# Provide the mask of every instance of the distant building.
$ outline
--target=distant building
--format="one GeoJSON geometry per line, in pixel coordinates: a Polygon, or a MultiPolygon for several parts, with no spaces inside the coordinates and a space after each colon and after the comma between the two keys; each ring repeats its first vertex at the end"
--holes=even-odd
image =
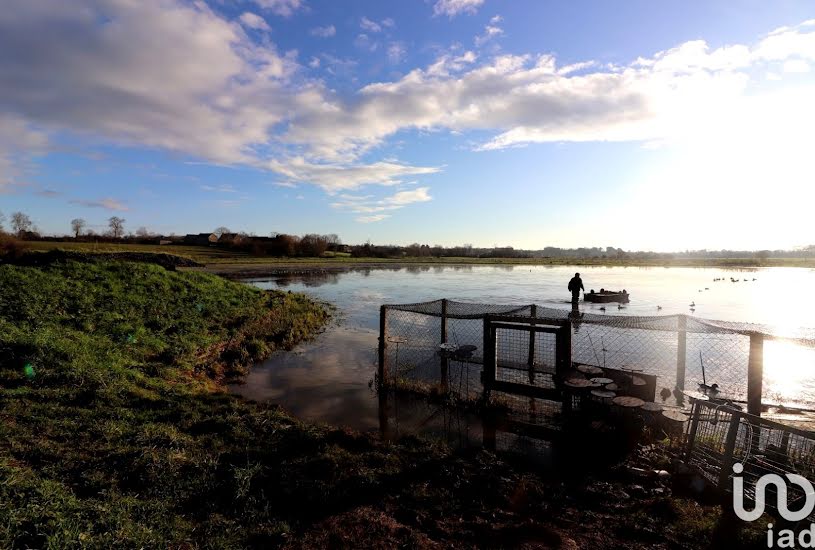
{"type": "Polygon", "coordinates": [[[244,240],[244,238],[241,234],[237,233],[224,233],[220,235],[217,241],[218,244],[222,244],[231,245],[238,244],[244,240]]]}
{"type": "Polygon", "coordinates": [[[207,246],[218,242],[218,237],[213,233],[202,233],[200,234],[188,234],[183,238],[183,243],[188,245],[207,246]]]}

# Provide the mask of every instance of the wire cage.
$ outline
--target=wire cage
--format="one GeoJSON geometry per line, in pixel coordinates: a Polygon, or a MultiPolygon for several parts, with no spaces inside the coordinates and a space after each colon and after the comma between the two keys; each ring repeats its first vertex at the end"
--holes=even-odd
{"type": "MultiPolygon", "coordinates": [[[[473,401],[483,395],[484,349],[488,344],[485,332],[485,318],[500,316],[524,319],[531,324],[569,325],[571,363],[638,373],[656,378],[656,393],[667,405],[688,407],[683,390],[696,390],[699,383],[715,387],[721,398],[729,402],[745,402],[750,413],[761,415],[762,406],[772,403],[810,407],[815,405],[815,329],[779,329],[762,325],[708,320],[685,315],[647,316],[599,315],[530,305],[509,305],[468,303],[449,300],[436,300],[430,302],[381,306],[380,320],[379,363],[379,384],[447,395],[461,402],[473,401]],[[794,384],[790,384],[783,360],[764,368],[765,342],[769,345],[795,349],[794,384]]],[[[546,387],[554,370],[555,339],[551,336],[527,331],[501,329],[496,332],[497,359],[495,379],[504,382],[546,387]]],[[[507,394],[501,396],[518,415],[538,415],[545,410],[558,410],[550,403],[538,402],[525,396],[507,394]]]]}
{"type": "MultiPolygon", "coordinates": [[[[768,474],[779,475],[786,488],[786,495],[779,492],[777,486],[769,486],[772,490],[761,498],[772,514],[778,512],[779,504],[790,510],[801,510],[808,499],[815,502],[815,496],[808,488],[788,482],[788,474],[799,475],[815,485],[815,433],[746,413],[736,408],[703,400],[694,400],[687,438],[685,453],[686,462],[708,482],[723,492],[733,494],[736,478],[741,478],[742,498],[745,505],[755,505],[757,484],[760,478],[768,474]]],[[[815,522],[815,510],[805,520],[807,524],[815,522]]]]}

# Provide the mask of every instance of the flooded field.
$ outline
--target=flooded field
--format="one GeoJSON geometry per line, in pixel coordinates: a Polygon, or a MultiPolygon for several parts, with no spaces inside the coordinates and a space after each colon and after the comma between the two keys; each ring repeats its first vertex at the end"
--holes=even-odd
{"type": "MultiPolygon", "coordinates": [[[[275,402],[302,418],[365,430],[378,429],[382,426],[379,401],[371,385],[375,371],[380,304],[420,302],[442,298],[461,301],[502,304],[531,304],[569,310],[567,283],[576,270],[569,267],[517,266],[487,266],[437,267],[414,266],[398,268],[376,268],[330,272],[318,270],[246,281],[259,287],[306,292],[338,307],[338,321],[313,342],[299,347],[292,353],[278,354],[252,370],[243,384],[231,386],[233,391],[252,399],[275,402]]],[[[682,313],[708,319],[759,323],[780,329],[815,326],[815,294],[805,291],[815,284],[815,270],[788,268],[741,270],[689,268],[580,268],[586,289],[628,290],[632,300],[623,310],[611,305],[601,312],[599,304],[580,303],[581,311],[605,315],[650,316],[682,313]]],[[[765,346],[765,384],[775,396],[807,401],[815,397],[815,352],[780,342],[768,341],[765,346]]],[[[415,430],[453,433],[452,438],[480,431],[475,419],[434,415],[420,405],[401,405],[396,426],[401,432],[415,430]],[[448,424],[466,425],[464,431],[444,429],[448,424]]]]}

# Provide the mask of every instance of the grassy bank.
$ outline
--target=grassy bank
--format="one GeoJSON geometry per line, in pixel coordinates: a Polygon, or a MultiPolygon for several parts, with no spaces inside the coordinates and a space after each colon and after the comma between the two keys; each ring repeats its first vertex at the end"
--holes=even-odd
{"type": "Polygon", "coordinates": [[[485,451],[452,452],[442,446],[410,438],[393,445],[366,435],[301,423],[274,406],[250,403],[222,392],[221,380],[275,349],[287,348],[318,330],[327,319],[323,308],[300,295],[262,292],[202,273],[176,273],[146,263],[68,261],[36,267],[0,266],[0,548],[223,548],[403,546],[418,547],[543,545],[550,547],[706,547],[719,518],[717,509],[670,496],[670,487],[653,480],[639,481],[633,491],[623,468],[600,474],[586,468],[572,477],[547,478],[522,464],[510,464],[485,451]]]}
{"type": "MultiPolygon", "coordinates": [[[[68,262],[35,268],[0,264],[0,480],[0,547],[62,547],[87,543],[97,546],[161,546],[161,541],[230,540],[235,536],[235,509],[258,466],[254,448],[275,440],[269,422],[282,429],[291,424],[280,413],[246,405],[217,391],[221,381],[279,348],[288,348],[319,330],[328,316],[324,308],[301,295],[263,292],[206,274],[170,272],[152,264],[111,262],[88,263],[68,262]]],[[[259,532],[272,528],[260,521],[259,532]]]]}
{"type": "Polygon", "coordinates": [[[356,258],[345,256],[326,258],[276,258],[250,255],[246,253],[204,246],[164,245],[166,246],[130,244],[54,242],[30,242],[26,245],[33,251],[44,251],[58,249],[73,251],[99,253],[112,252],[163,253],[183,256],[210,267],[212,271],[227,273],[279,268],[338,268],[359,266],[418,265],[539,265],[546,266],[573,265],[577,266],[662,267],[713,267],[737,269],[759,267],[798,267],[815,268],[815,259],[777,258],[760,259],[751,257],[742,258],[668,259],[567,258],[490,258],[452,257],[356,258]]]}

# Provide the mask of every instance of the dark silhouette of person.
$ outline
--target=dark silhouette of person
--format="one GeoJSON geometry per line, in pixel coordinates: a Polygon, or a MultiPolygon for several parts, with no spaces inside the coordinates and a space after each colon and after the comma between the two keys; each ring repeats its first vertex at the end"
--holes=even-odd
{"type": "Polygon", "coordinates": [[[575,307],[577,306],[581,290],[585,290],[579,273],[575,273],[575,276],[569,281],[568,285],[568,289],[572,294],[572,306],[575,307]]]}

